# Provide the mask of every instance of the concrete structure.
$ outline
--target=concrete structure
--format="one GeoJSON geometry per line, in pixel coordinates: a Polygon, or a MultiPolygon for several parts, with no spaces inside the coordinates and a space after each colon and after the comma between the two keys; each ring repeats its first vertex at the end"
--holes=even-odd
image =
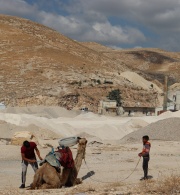
{"type": "Polygon", "coordinates": [[[103,100],[101,101],[100,102],[100,107],[102,108],[106,108],[104,109],[109,108],[116,108],[117,107],[117,103],[116,100],[103,100]]]}
{"type": "Polygon", "coordinates": [[[174,111],[172,110],[176,111],[174,110],[180,110],[180,91],[174,91],[176,92],[172,91],[169,91],[168,94],[168,98],[167,107],[170,107],[166,110],[171,110],[174,111]]]}
{"type": "Polygon", "coordinates": [[[164,84],[164,95],[163,106],[163,110],[166,111],[167,109],[168,95],[168,77],[166,74],[164,84]]]}
{"type": "Polygon", "coordinates": [[[98,114],[104,114],[110,112],[116,112],[117,114],[117,104],[116,100],[101,100],[98,107],[98,114]]]}
{"type": "Polygon", "coordinates": [[[175,110],[180,110],[180,91],[178,91],[176,92],[175,101],[175,110]]]}
{"type": "Polygon", "coordinates": [[[103,100],[99,102],[98,113],[101,114],[105,114],[116,113],[116,115],[133,116],[141,116],[145,115],[149,116],[151,115],[155,115],[155,112],[156,108],[154,107],[141,107],[139,102],[137,105],[138,106],[130,107],[131,106],[123,107],[117,107],[117,102],[114,100],[103,100]]]}
{"type": "Polygon", "coordinates": [[[168,111],[173,111],[180,110],[180,91],[175,91],[177,92],[170,92],[168,95],[167,104],[166,108],[168,109],[164,110],[163,111],[164,107],[157,107],[155,111],[155,115],[158,115],[167,110],[168,111]]]}
{"type": "Polygon", "coordinates": [[[164,112],[169,111],[173,111],[174,109],[174,104],[172,105],[169,104],[167,107],[167,110],[163,110],[163,107],[157,107],[155,110],[155,115],[157,116],[164,112]]]}
{"type": "Polygon", "coordinates": [[[156,108],[154,107],[146,107],[138,106],[136,107],[123,107],[126,115],[129,115],[130,113],[130,116],[138,116],[136,115],[140,116],[145,115],[151,116],[149,115],[155,115],[155,112],[156,108]]]}

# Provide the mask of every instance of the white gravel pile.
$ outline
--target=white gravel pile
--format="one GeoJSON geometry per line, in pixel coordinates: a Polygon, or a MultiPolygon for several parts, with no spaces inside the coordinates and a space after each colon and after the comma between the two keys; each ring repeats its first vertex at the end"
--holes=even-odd
{"type": "Polygon", "coordinates": [[[0,121],[0,139],[11,139],[13,137],[14,133],[18,132],[27,131],[31,132],[36,137],[44,140],[51,139],[56,139],[61,137],[63,136],[52,131],[48,130],[44,128],[41,128],[37,126],[32,124],[27,126],[20,126],[5,122],[6,121],[0,121]]]}
{"type": "MultiPolygon", "coordinates": [[[[173,113],[169,112],[165,113],[160,116],[156,117],[133,117],[135,118],[127,117],[114,117],[100,116],[93,113],[82,113],[73,117],[72,116],[73,113],[66,110],[62,108],[42,107],[28,107],[26,108],[9,108],[4,113],[0,111],[0,120],[5,121],[7,124],[0,125],[0,129],[1,137],[3,136],[7,138],[12,136],[15,131],[29,131],[33,133],[40,133],[36,136],[39,138],[43,137],[45,139],[52,138],[52,133],[54,137],[54,135],[59,135],[56,137],[66,137],[73,136],[79,134],[85,134],[91,136],[96,137],[104,141],[112,141],[117,141],[121,139],[125,136],[142,128],[145,128],[149,124],[167,118],[176,116],[180,116],[180,112],[173,113]],[[46,114],[49,117],[45,117],[46,114]],[[60,115],[62,117],[56,117],[60,115]],[[14,124],[16,126],[10,126],[14,124]],[[13,131],[11,129],[12,127],[13,131]]],[[[164,126],[167,127],[166,123],[164,126]]]]}
{"type": "Polygon", "coordinates": [[[143,88],[144,89],[149,90],[151,88],[151,84],[153,84],[154,87],[153,88],[157,90],[160,93],[163,91],[154,83],[148,81],[141,76],[134,72],[127,71],[122,73],[121,72],[121,76],[125,78],[134,84],[143,88]]]}
{"type": "Polygon", "coordinates": [[[169,111],[168,111],[166,112],[165,112],[158,116],[160,118],[164,119],[165,118],[176,117],[180,117],[180,111],[173,112],[169,111]]]}
{"type": "Polygon", "coordinates": [[[174,141],[180,141],[180,118],[170,118],[162,120],[161,120],[151,124],[137,131],[131,133],[124,137],[120,142],[137,141],[141,140],[142,136],[146,135],[150,135],[149,136],[151,140],[155,140],[174,141]]]}
{"type": "Polygon", "coordinates": [[[80,111],[76,111],[70,110],[72,111],[67,110],[64,108],[56,106],[48,106],[50,107],[42,106],[29,106],[27,107],[9,107],[4,110],[0,110],[0,113],[4,113],[19,114],[26,114],[35,116],[39,117],[43,117],[51,119],[51,118],[66,117],[72,118],[70,117],[75,117],[81,113],[80,111]]]}
{"type": "MultiPolygon", "coordinates": [[[[5,121],[9,124],[12,124],[18,126],[17,130],[20,129],[24,129],[30,125],[34,125],[42,129],[46,129],[51,131],[57,134],[61,137],[61,136],[66,137],[84,133],[97,137],[103,140],[118,140],[130,133],[148,125],[148,122],[146,122],[142,119],[133,118],[133,119],[129,117],[125,118],[115,117],[109,117],[99,116],[92,113],[82,114],[77,117],[72,118],[72,117],[67,118],[63,117],[49,119],[45,117],[38,117],[31,114],[18,114],[4,113],[0,113],[0,120],[5,121]]],[[[11,133],[8,130],[7,133],[11,133]]],[[[5,128],[1,128],[2,130],[5,128]]]]}

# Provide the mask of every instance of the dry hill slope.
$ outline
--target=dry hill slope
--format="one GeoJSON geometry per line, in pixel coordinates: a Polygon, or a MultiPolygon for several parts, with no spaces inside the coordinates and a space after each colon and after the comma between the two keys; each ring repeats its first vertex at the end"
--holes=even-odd
{"type": "MultiPolygon", "coordinates": [[[[57,105],[72,108],[79,108],[82,106],[87,106],[92,110],[97,111],[97,107],[99,100],[108,95],[109,91],[119,88],[121,90],[123,99],[125,105],[135,105],[139,101],[145,106],[153,106],[156,95],[156,91],[145,89],[121,76],[122,71],[131,71],[130,64],[124,62],[121,57],[114,56],[109,56],[108,53],[96,50],[96,47],[90,48],[85,45],[72,40],[49,28],[25,19],[10,16],[0,15],[0,80],[1,86],[0,101],[4,101],[8,105],[16,106],[35,105],[57,105]]],[[[101,50],[105,49],[114,55],[114,50],[98,45],[101,50]]],[[[153,82],[153,77],[149,76],[141,71],[139,72],[153,82]]],[[[160,86],[162,85],[157,82],[160,86]]]]}
{"type": "MultiPolygon", "coordinates": [[[[160,49],[152,48],[147,49],[141,48],[136,49],[116,50],[105,47],[93,42],[89,43],[84,41],[83,45],[98,51],[112,59],[120,60],[121,64],[122,64],[128,67],[134,71],[138,72],[141,74],[145,73],[152,77],[153,77],[161,81],[162,81],[164,73],[170,75],[172,81],[179,81],[180,83],[180,53],[176,52],[168,52],[160,49]]],[[[144,75],[145,77],[148,75],[144,75]]]]}

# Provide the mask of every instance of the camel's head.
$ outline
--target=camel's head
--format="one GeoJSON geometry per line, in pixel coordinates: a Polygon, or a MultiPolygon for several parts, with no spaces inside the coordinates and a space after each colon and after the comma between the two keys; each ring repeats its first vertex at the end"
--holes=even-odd
{"type": "Polygon", "coordinates": [[[84,138],[80,138],[82,139],[79,139],[78,143],[80,144],[78,145],[82,145],[86,146],[87,142],[88,141],[84,138]]]}

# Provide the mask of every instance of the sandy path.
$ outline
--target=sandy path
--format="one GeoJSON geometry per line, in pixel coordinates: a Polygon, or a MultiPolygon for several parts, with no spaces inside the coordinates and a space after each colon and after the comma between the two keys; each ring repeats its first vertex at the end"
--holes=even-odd
{"type": "MultiPolygon", "coordinates": [[[[81,177],[86,176],[89,171],[93,171],[96,173],[93,176],[84,180],[83,184],[73,188],[55,190],[35,191],[31,192],[17,189],[21,183],[21,167],[20,146],[5,145],[5,142],[0,142],[0,194],[51,194],[77,194],[82,191],[82,195],[91,194],[100,194],[104,195],[115,194],[122,194],[123,192],[127,192],[137,185],[139,185],[139,180],[143,174],[140,162],[135,173],[127,180],[122,183],[120,181],[127,177],[133,170],[138,160],[137,154],[141,151],[142,147],[141,142],[122,143],[118,141],[124,136],[134,131],[136,131],[141,127],[157,121],[172,117],[180,117],[180,112],[174,113],[168,112],[156,117],[111,117],[99,116],[92,113],[78,115],[74,117],[70,116],[69,117],[49,118],[37,116],[36,114],[14,113],[0,113],[0,119],[15,125],[23,127],[33,124],[39,127],[56,132],[63,136],[71,136],[80,133],[87,135],[87,139],[103,142],[103,145],[88,145],[87,149],[86,158],[89,168],[88,170],[83,162],[79,175],[81,177]],[[87,134],[96,136],[92,138],[87,134]],[[113,182],[111,184],[103,182],[113,182]],[[107,145],[104,143],[111,143],[107,145]],[[93,181],[97,180],[102,182],[93,181]]],[[[149,174],[153,177],[153,180],[173,173],[178,174],[180,173],[180,153],[179,151],[180,141],[152,141],[151,157],[149,174]]],[[[32,181],[34,174],[30,166],[28,169],[27,182],[28,186],[32,181]]],[[[43,157],[48,153],[49,149],[39,147],[43,157]]],[[[57,146],[57,140],[47,140],[52,141],[52,145],[57,146]]],[[[53,113],[47,113],[49,116],[54,115],[54,111],[53,113]]],[[[74,156],[77,149],[73,149],[74,156]]],[[[6,129],[11,132],[11,127],[6,129]]],[[[139,141],[142,136],[138,136],[139,141]]]]}
{"type": "MultiPolygon", "coordinates": [[[[96,173],[90,178],[104,182],[116,182],[120,181],[124,178],[129,175],[135,166],[138,160],[137,153],[141,150],[142,146],[141,143],[130,143],[132,144],[116,145],[102,145],[98,147],[91,147],[93,146],[87,148],[86,160],[91,171],[93,171],[96,173]]],[[[151,157],[149,175],[153,176],[154,180],[158,178],[162,175],[166,175],[174,173],[180,173],[180,154],[179,150],[180,142],[170,142],[152,141],[151,157]]],[[[17,192],[19,192],[18,187],[21,182],[21,167],[20,156],[19,151],[20,147],[7,145],[1,145],[0,160],[0,192],[6,188],[11,189],[16,189],[17,192]]],[[[122,189],[126,191],[130,188],[127,186],[133,187],[138,184],[142,174],[141,161],[136,171],[129,179],[124,182],[122,189]]],[[[96,193],[94,192],[93,194],[97,194],[103,191],[108,184],[102,183],[98,183],[94,181],[89,178],[87,178],[82,185],[78,186],[79,190],[83,187],[85,189],[89,188],[89,186],[96,189],[96,193]]],[[[64,194],[72,192],[76,189],[70,188],[66,189],[54,190],[50,192],[55,195],[58,192],[64,194]]],[[[29,166],[28,170],[27,181],[27,186],[32,182],[33,175],[33,171],[29,166]]],[[[88,170],[84,163],[80,171],[79,176],[81,177],[85,176],[88,172],[88,170]]],[[[48,149],[44,149],[40,148],[43,157],[48,151],[48,149]]],[[[75,155],[76,150],[73,148],[73,152],[75,155]]]]}

